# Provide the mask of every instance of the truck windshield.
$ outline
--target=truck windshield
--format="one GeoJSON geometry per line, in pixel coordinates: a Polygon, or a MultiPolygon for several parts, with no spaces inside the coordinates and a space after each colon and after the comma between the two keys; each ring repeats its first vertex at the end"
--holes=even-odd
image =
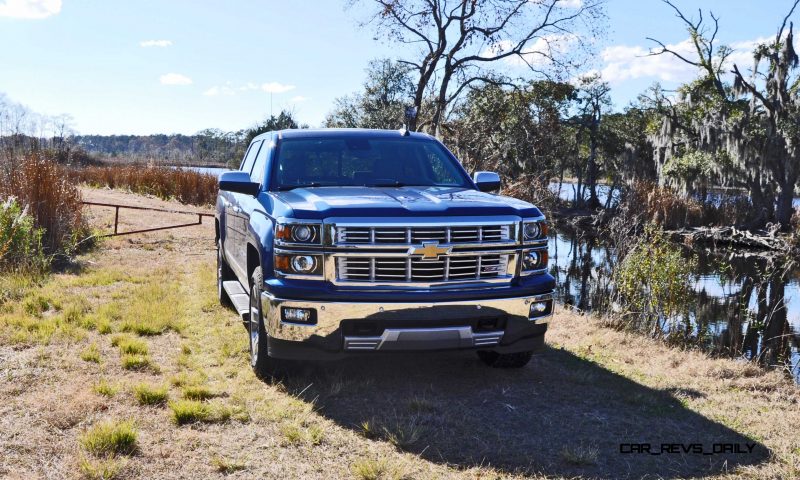
{"type": "Polygon", "coordinates": [[[294,188],[336,186],[367,186],[380,187],[425,186],[471,187],[466,175],[439,143],[433,141],[410,139],[323,138],[307,138],[303,139],[285,139],[281,141],[277,157],[273,165],[273,175],[272,190],[290,190],[294,188]]]}

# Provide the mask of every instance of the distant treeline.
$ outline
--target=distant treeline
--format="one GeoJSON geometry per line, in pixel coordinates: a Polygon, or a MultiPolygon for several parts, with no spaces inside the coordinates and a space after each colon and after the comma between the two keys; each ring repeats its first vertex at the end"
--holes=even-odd
{"type": "Polygon", "coordinates": [[[201,165],[225,165],[237,162],[241,159],[245,146],[244,141],[249,131],[225,132],[214,129],[207,129],[192,135],[175,134],[131,135],[77,135],[69,137],[70,143],[89,154],[105,160],[143,161],[174,165],[182,164],[201,165]]]}

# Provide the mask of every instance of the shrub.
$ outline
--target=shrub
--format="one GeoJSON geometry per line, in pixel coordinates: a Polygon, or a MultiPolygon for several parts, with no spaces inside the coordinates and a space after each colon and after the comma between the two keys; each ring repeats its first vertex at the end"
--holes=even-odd
{"type": "Polygon", "coordinates": [[[70,172],[71,178],[75,181],[82,182],[93,186],[123,189],[136,193],[153,195],[163,199],[174,199],[186,204],[205,205],[213,204],[216,200],[218,188],[217,178],[215,175],[200,173],[195,171],[176,168],[136,165],[116,165],[112,166],[94,166],[75,169],[70,172]]]}
{"type": "Polygon", "coordinates": [[[43,270],[47,263],[43,250],[42,242],[43,230],[35,227],[34,219],[15,197],[9,197],[0,204],[0,270],[9,270],[16,267],[32,267],[38,270],[43,270]]]}
{"type": "Polygon", "coordinates": [[[137,439],[138,433],[132,421],[106,421],[96,425],[83,434],[80,439],[80,443],[86,451],[94,455],[99,456],[128,455],[133,454],[138,450],[137,439]]]}
{"type": "Polygon", "coordinates": [[[613,274],[618,298],[626,315],[635,322],[640,329],[650,328],[654,335],[660,335],[667,321],[684,312],[690,299],[690,281],[696,262],[695,257],[687,258],[682,255],[681,247],[670,242],[661,229],[652,224],[648,224],[643,235],[619,262],[613,274]]]}

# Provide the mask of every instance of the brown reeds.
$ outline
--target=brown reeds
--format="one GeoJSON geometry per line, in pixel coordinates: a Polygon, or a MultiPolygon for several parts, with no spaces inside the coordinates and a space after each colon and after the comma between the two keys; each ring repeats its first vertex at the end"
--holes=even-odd
{"type": "Polygon", "coordinates": [[[216,200],[218,185],[216,176],[178,168],[138,165],[116,165],[112,166],[91,166],[73,169],[70,173],[74,180],[88,184],[92,186],[125,189],[135,193],[152,195],[164,199],[173,199],[185,204],[202,205],[213,204],[216,200]]]}
{"type": "Polygon", "coordinates": [[[0,165],[0,199],[13,197],[27,209],[27,213],[32,217],[36,228],[42,231],[41,243],[45,254],[51,256],[63,254],[70,255],[77,243],[88,230],[82,213],[81,194],[79,188],[70,178],[65,168],[54,161],[45,153],[32,152],[20,156],[13,161],[6,162],[0,165]]]}

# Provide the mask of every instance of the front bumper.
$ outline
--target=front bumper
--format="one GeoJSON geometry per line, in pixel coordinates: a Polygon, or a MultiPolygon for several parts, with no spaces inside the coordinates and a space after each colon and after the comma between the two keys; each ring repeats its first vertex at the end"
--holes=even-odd
{"type": "Polygon", "coordinates": [[[295,300],[278,298],[266,291],[261,296],[265,325],[271,342],[270,355],[285,358],[306,358],[309,349],[333,355],[368,351],[408,351],[462,349],[468,348],[496,350],[504,352],[523,351],[541,343],[549,321],[553,313],[553,293],[505,298],[427,302],[342,302],[315,300],[295,300]],[[282,321],[283,308],[315,309],[316,323],[311,325],[282,321]],[[549,301],[550,308],[542,315],[531,319],[531,303],[549,301]],[[298,356],[291,352],[293,345],[298,347],[298,356]]]}

